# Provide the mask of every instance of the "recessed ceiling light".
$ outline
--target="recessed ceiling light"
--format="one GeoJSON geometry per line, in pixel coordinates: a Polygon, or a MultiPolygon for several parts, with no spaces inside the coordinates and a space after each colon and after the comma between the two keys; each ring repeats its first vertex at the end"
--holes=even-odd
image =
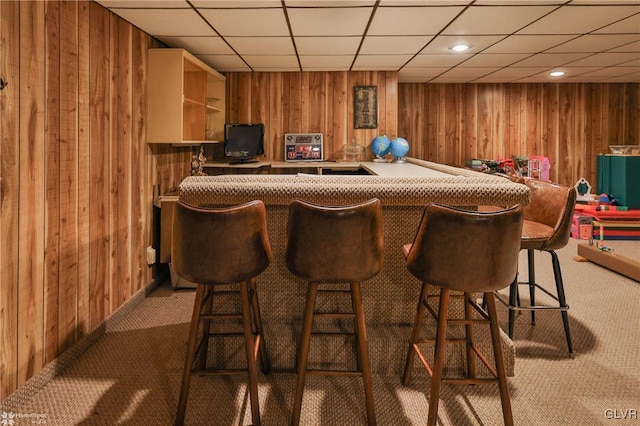
{"type": "Polygon", "coordinates": [[[553,71],[552,73],[551,71],[549,75],[552,77],[561,77],[565,75],[566,74],[562,71],[553,71]]]}
{"type": "Polygon", "coordinates": [[[453,46],[450,49],[457,52],[463,52],[469,49],[470,47],[469,45],[460,43],[453,46]]]}

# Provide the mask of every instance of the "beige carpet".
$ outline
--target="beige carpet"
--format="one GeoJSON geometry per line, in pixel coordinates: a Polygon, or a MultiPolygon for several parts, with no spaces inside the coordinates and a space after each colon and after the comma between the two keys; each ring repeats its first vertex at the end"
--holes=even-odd
{"type": "MultiPolygon", "coordinates": [[[[575,262],[577,242],[573,240],[559,254],[565,281],[575,358],[569,359],[559,312],[538,312],[537,324],[531,327],[526,314],[516,320],[516,356],[515,375],[509,381],[515,423],[521,425],[565,425],[640,424],[640,284],[594,264],[575,262]]],[[[97,338],[78,346],[2,403],[1,411],[7,424],[88,425],[172,425],[177,402],[187,330],[194,296],[193,291],[175,291],[162,285],[148,296],[139,297],[105,323],[97,338]]],[[[188,424],[217,425],[242,425],[251,423],[244,377],[220,378],[194,376],[186,417],[188,424]]],[[[303,425],[352,425],[365,423],[361,379],[309,377],[303,403],[303,425]]],[[[426,422],[429,379],[417,366],[411,387],[401,386],[399,374],[376,375],[374,379],[377,417],[380,425],[418,425],[426,422]]],[[[439,416],[443,425],[498,425],[503,423],[497,386],[445,386],[441,396],[439,416]]],[[[267,376],[260,374],[260,395],[263,424],[288,425],[295,375],[290,372],[275,372],[267,376]]],[[[538,282],[554,287],[549,255],[536,253],[538,282]]],[[[610,242],[616,252],[640,260],[640,242],[610,242]]],[[[502,327],[506,329],[506,308],[498,304],[502,327]]],[[[524,251],[521,258],[522,278],[526,278],[524,251]]]]}

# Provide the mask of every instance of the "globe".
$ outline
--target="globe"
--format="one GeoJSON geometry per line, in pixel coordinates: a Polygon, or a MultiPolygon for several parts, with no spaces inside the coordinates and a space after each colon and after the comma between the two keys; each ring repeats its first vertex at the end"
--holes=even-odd
{"type": "Polygon", "coordinates": [[[382,158],[389,152],[391,141],[386,135],[382,136],[378,136],[373,139],[371,143],[371,150],[376,157],[375,161],[386,161],[382,158]]]}
{"type": "Polygon", "coordinates": [[[390,152],[395,158],[394,163],[402,163],[406,161],[402,157],[406,156],[409,151],[409,144],[407,140],[401,137],[397,137],[392,140],[390,146],[390,152]]]}

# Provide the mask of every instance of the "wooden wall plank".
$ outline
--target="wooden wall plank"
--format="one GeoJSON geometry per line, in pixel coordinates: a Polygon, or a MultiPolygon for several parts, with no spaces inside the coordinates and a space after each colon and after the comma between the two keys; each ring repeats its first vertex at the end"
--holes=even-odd
{"type": "Polygon", "coordinates": [[[90,308],[91,291],[90,282],[90,186],[90,108],[91,104],[90,93],[90,7],[93,3],[84,2],[78,2],[78,120],[78,218],[78,269],[77,324],[77,339],[91,331],[90,308]]]}
{"type": "Polygon", "coordinates": [[[353,138],[366,147],[367,158],[374,158],[368,149],[371,140],[383,131],[395,137],[398,131],[397,126],[397,74],[384,72],[302,72],[300,73],[227,73],[228,113],[231,120],[243,122],[265,122],[267,132],[265,144],[266,157],[271,160],[284,160],[284,134],[298,132],[321,132],[324,136],[325,159],[332,160],[341,158],[343,145],[353,138]],[[375,129],[353,129],[353,87],[359,85],[372,85],[378,87],[378,110],[379,126],[375,129]]]}
{"type": "Polygon", "coordinates": [[[640,99],[640,85],[636,83],[612,84],[470,84],[463,85],[411,84],[398,85],[398,129],[413,138],[411,154],[431,161],[448,162],[454,159],[460,163],[472,158],[497,159],[518,156],[543,155],[549,157],[551,164],[551,179],[571,186],[581,177],[586,177],[591,182],[595,182],[597,154],[609,152],[608,145],[625,144],[627,140],[640,140],[638,120],[640,99]],[[456,114],[464,117],[455,130],[456,114]],[[425,93],[424,102],[420,102],[417,98],[422,89],[425,93]],[[419,129],[424,129],[424,136],[419,135],[419,129]]]}
{"type": "Polygon", "coordinates": [[[60,273],[59,288],[58,349],[61,353],[77,340],[78,272],[78,144],[78,76],[79,69],[78,54],[78,2],[60,2],[60,26],[66,30],[60,33],[60,61],[61,65],[60,80],[60,222],[60,250],[59,267],[60,273]]]}
{"type": "MultiPolygon", "coordinates": [[[[156,160],[145,140],[146,78],[147,47],[160,44],[94,2],[46,1],[0,2],[0,57],[3,76],[10,84],[1,93],[0,200],[0,397],[4,398],[82,336],[89,332],[153,278],[152,269],[146,266],[145,247],[151,244],[153,184],[158,180],[156,160]]],[[[169,184],[176,185],[186,175],[191,149],[184,149],[166,156],[169,184]]]]}
{"type": "Polygon", "coordinates": [[[19,144],[20,162],[26,166],[19,169],[20,184],[19,203],[20,216],[19,221],[18,277],[19,281],[18,304],[18,386],[24,384],[28,378],[39,372],[43,365],[43,334],[44,252],[45,218],[44,214],[45,162],[44,143],[45,79],[45,65],[44,61],[45,49],[44,2],[20,2],[20,38],[26,41],[20,45],[20,139],[19,144]]]}
{"type": "Polygon", "coordinates": [[[117,19],[117,45],[115,62],[117,70],[117,80],[116,85],[117,103],[114,112],[116,134],[113,138],[116,146],[116,154],[112,160],[113,168],[112,173],[116,176],[112,181],[114,186],[111,191],[115,200],[112,210],[116,228],[112,231],[117,249],[114,260],[116,265],[113,277],[111,300],[111,310],[114,310],[125,302],[131,295],[131,270],[132,264],[130,246],[131,228],[132,224],[130,207],[132,186],[131,178],[132,160],[131,151],[133,146],[132,133],[132,66],[132,25],[121,19],[117,19]]]}
{"type": "Polygon", "coordinates": [[[18,294],[19,288],[18,273],[19,203],[20,181],[19,175],[20,105],[20,96],[21,78],[19,66],[20,47],[19,42],[20,2],[0,2],[0,64],[3,76],[9,84],[0,94],[0,400],[4,400],[18,386],[18,294]]]}
{"type": "Polygon", "coordinates": [[[90,168],[89,219],[91,224],[90,231],[90,275],[89,279],[90,293],[90,328],[94,329],[105,316],[109,274],[109,172],[110,156],[109,147],[110,125],[109,72],[110,68],[109,53],[109,15],[98,3],[91,2],[90,7],[90,38],[92,47],[89,53],[90,63],[90,154],[89,158],[90,168]]]}
{"type": "Polygon", "coordinates": [[[59,276],[59,263],[60,251],[59,247],[60,195],[60,146],[59,142],[60,128],[60,14],[58,2],[45,2],[45,98],[46,105],[45,118],[45,183],[46,187],[45,210],[45,258],[44,281],[44,365],[56,358],[58,352],[59,276]]]}

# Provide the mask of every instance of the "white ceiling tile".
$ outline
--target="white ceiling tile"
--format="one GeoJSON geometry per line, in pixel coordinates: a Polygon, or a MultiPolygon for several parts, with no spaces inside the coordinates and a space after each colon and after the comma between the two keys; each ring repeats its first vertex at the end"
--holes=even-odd
{"type": "Polygon", "coordinates": [[[112,11],[147,33],[157,36],[216,36],[215,32],[199,17],[195,11],[187,9],[113,9],[112,11]]]}
{"type": "Polygon", "coordinates": [[[640,70],[636,67],[606,67],[583,73],[584,75],[595,76],[622,76],[636,73],[640,72],[640,70]]]}
{"type": "Polygon", "coordinates": [[[304,70],[399,70],[399,81],[440,82],[551,81],[547,74],[553,68],[565,68],[569,74],[563,81],[639,81],[638,72],[620,76],[603,74],[624,72],[628,69],[640,69],[640,0],[431,0],[381,0],[364,39],[362,38],[374,8],[376,0],[227,0],[99,0],[115,13],[170,46],[185,48],[219,71],[300,71],[296,51],[304,70]],[[450,52],[449,48],[459,40],[471,44],[471,49],[463,53],[450,52]],[[510,33],[540,16],[540,12],[559,8],[514,35],[510,33]],[[283,5],[289,14],[295,45],[291,40],[283,5]],[[190,6],[198,9],[220,33],[221,37],[190,6]],[[598,71],[614,64],[618,70],[598,71]],[[241,56],[236,55],[227,43],[231,44],[241,56]],[[437,34],[443,31],[463,34],[437,34]],[[468,6],[458,19],[453,19],[468,6]]]}
{"type": "Polygon", "coordinates": [[[505,35],[513,33],[532,22],[553,10],[557,6],[471,6],[447,28],[442,33],[446,35],[457,34],[501,34],[505,35]]]}
{"type": "Polygon", "coordinates": [[[353,55],[322,55],[312,56],[300,55],[300,61],[303,69],[312,68],[334,69],[339,70],[348,70],[353,61],[353,55]]]}
{"type": "Polygon", "coordinates": [[[457,6],[453,7],[378,7],[378,8],[369,28],[368,35],[433,35],[437,34],[459,13],[463,10],[463,7],[457,6]]]}
{"type": "Polygon", "coordinates": [[[570,5],[562,7],[520,31],[519,34],[585,34],[629,16],[640,11],[639,6],[575,6],[570,5]]]}
{"type": "Polygon", "coordinates": [[[364,40],[359,54],[416,54],[431,40],[432,36],[367,36],[364,40]]]}
{"type": "Polygon", "coordinates": [[[629,43],[616,48],[608,50],[608,52],[633,52],[640,53],[640,40],[629,43]]]}
{"type": "Polygon", "coordinates": [[[575,35],[512,35],[485,49],[482,53],[537,53],[553,47],[559,44],[563,43],[576,37],[575,35]]]}
{"type": "Polygon", "coordinates": [[[239,70],[250,71],[250,68],[236,55],[195,55],[200,59],[211,66],[215,69],[219,71],[226,70],[239,70]]]}
{"type": "Polygon", "coordinates": [[[288,9],[288,14],[291,26],[291,30],[294,36],[358,36],[363,34],[366,28],[371,13],[373,8],[367,7],[362,8],[308,8],[288,9]]]}
{"type": "Polygon", "coordinates": [[[428,82],[431,83],[436,83],[440,84],[453,83],[468,83],[473,81],[477,78],[471,77],[463,77],[461,76],[457,77],[453,77],[443,76],[445,75],[434,78],[428,82]]]}
{"type": "Polygon", "coordinates": [[[280,0],[189,0],[196,8],[257,8],[272,7],[279,8],[281,4],[280,0]]]}
{"type": "Polygon", "coordinates": [[[548,6],[552,5],[559,6],[566,3],[566,0],[478,0],[474,2],[474,6],[482,6],[486,5],[493,6],[512,6],[533,5],[537,5],[548,6]]]}
{"type": "Polygon", "coordinates": [[[450,50],[450,47],[458,43],[467,43],[470,47],[465,53],[477,53],[481,51],[504,38],[505,37],[497,35],[489,36],[475,36],[453,35],[442,35],[434,38],[429,44],[421,53],[426,54],[459,54],[450,50]]]}
{"type": "Polygon", "coordinates": [[[295,51],[292,43],[290,37],[227,37],[226,39],[233,48],[241,55],[295,55],[295,51]]]}
{"type": "Polygon", "coordinates": [[[247,62],[254,70],[258,68],[268,67],[269,68],[277,68],[281,67],[290,68],[299,68],[297,59],[295,55],[270,55],[266,56],[260,55],[243,55],[243,57],[247,62]]]}
{"type": "Polygon", "coordinates": [[[361,36],[353,36],[349,37],[296,37],[295,39],[297,51],[301,55],[339,55],[348,54],[355,55],[361,40],[361,36]]]}
{"type": "Polygon", "coordinates": [[[199,9],[202,14],[213,27],[224,37],[229,36],[289,36],[289,32],[284,14],[282,9],[199,9]]]}
{"type": "Polygon", "coordinates": [[[529,56],[529,54],[487,54],[483,53],[474,56],[460,64],[459,67],[500,67],[509,65],[519,61],[529,56]]]}
{"type": "Polygon", "coordinates": [[[98,3],[107,8],[184,8],[191,9],[190,5],[184,0],[96,0],[98,3]]]}
{"type": "Polygon", "coordinates": [[[202,54],[216,54],[231,55],[235,53],[230,48],[219,36],[212,37],[191,36],[187,37],[159,37],[159,40],[171,47],[177,47],[182,48],[195,55],[202,54]]]}
{"type": "Polygon", "coordinates": [[[633,53],[598,53],[582,59],[569,63],[570,66],[613,66],[635,60],[639,60],[637,54],[633,53]]]}
{"type": "Polygon", "coordinates": [[[617,66],[631,66],[636,67],[640,72],[640,56],[636,56],[635,58],[629,61],[621,62],[616,65],[617,66]]]}
{"type": "Polygon", "coordinates": [[[354,64],[354,67],[361,69],[368,67],[372,70],[397,70],[410,59],[411,59],[412,55],[358,55],[354,64]]]}
{"type": "Polygon", "coordinates": [[[288,7],[343,7],[366,6],[372,6],[375,4],[375,0],[285,0],[285,5],[288,7]]]}
{"type": "Polygon", "coordinates": [[[522,78],[537,74],[544,72],[549,68],[545,67],[534,67],[523,68],[505,67],[494,72],[489,76],[496,77],[500,77],[508,79],[522,78]]]}
{"type": "Polygon", "coordinates": [[[640,14],[638,14],[622,20],[600,29],[594,32],[595,34],[608,33],[622,34],[627,33],[640,33],[640,14]]]}
{"type": "Polygon", "coordinates": [[[452,67],[472,57],[472,54],[453,54],[421,54],[414,57],[407,65],[407,67],[452,67]]]}
{"type": "Polygon", "coordinates": [[[455,67],[448,70],[443,76],[449,78],[456,78],[460,77],[469,78],[477,78],[491,73],[495,69],[489,68],[474,68],[470,67],[466,68],[455,67]]]}
{"type": "Polygon", "coordinates": [[[579,60],[589,55],[589,54],[582,53],[568,54],[570,53],[561,54],[541,53],[543,54],[538,54],[525,59],[512,66],[518,67],[534,67],[538,66],[545,67],[553,67],[562,65],[579,60]]]}
{"type": "Polygon", "coordinates": [[[417,67],[415,68],[404,68],[399,71],[398,74],[400,78],[419,78],[430,79],[435,77],[447,71],[449,69],[446,67],[417,67]]]}
{"type": "Polygon", "coordinates": [[[550,53],[567,52],[598,52],[619,47],[622,45],[632,42],[638,38],[638,35],[624,34],[626,35],[585,35],[572,40],[548,50],[546,52],[550,53]]]}

